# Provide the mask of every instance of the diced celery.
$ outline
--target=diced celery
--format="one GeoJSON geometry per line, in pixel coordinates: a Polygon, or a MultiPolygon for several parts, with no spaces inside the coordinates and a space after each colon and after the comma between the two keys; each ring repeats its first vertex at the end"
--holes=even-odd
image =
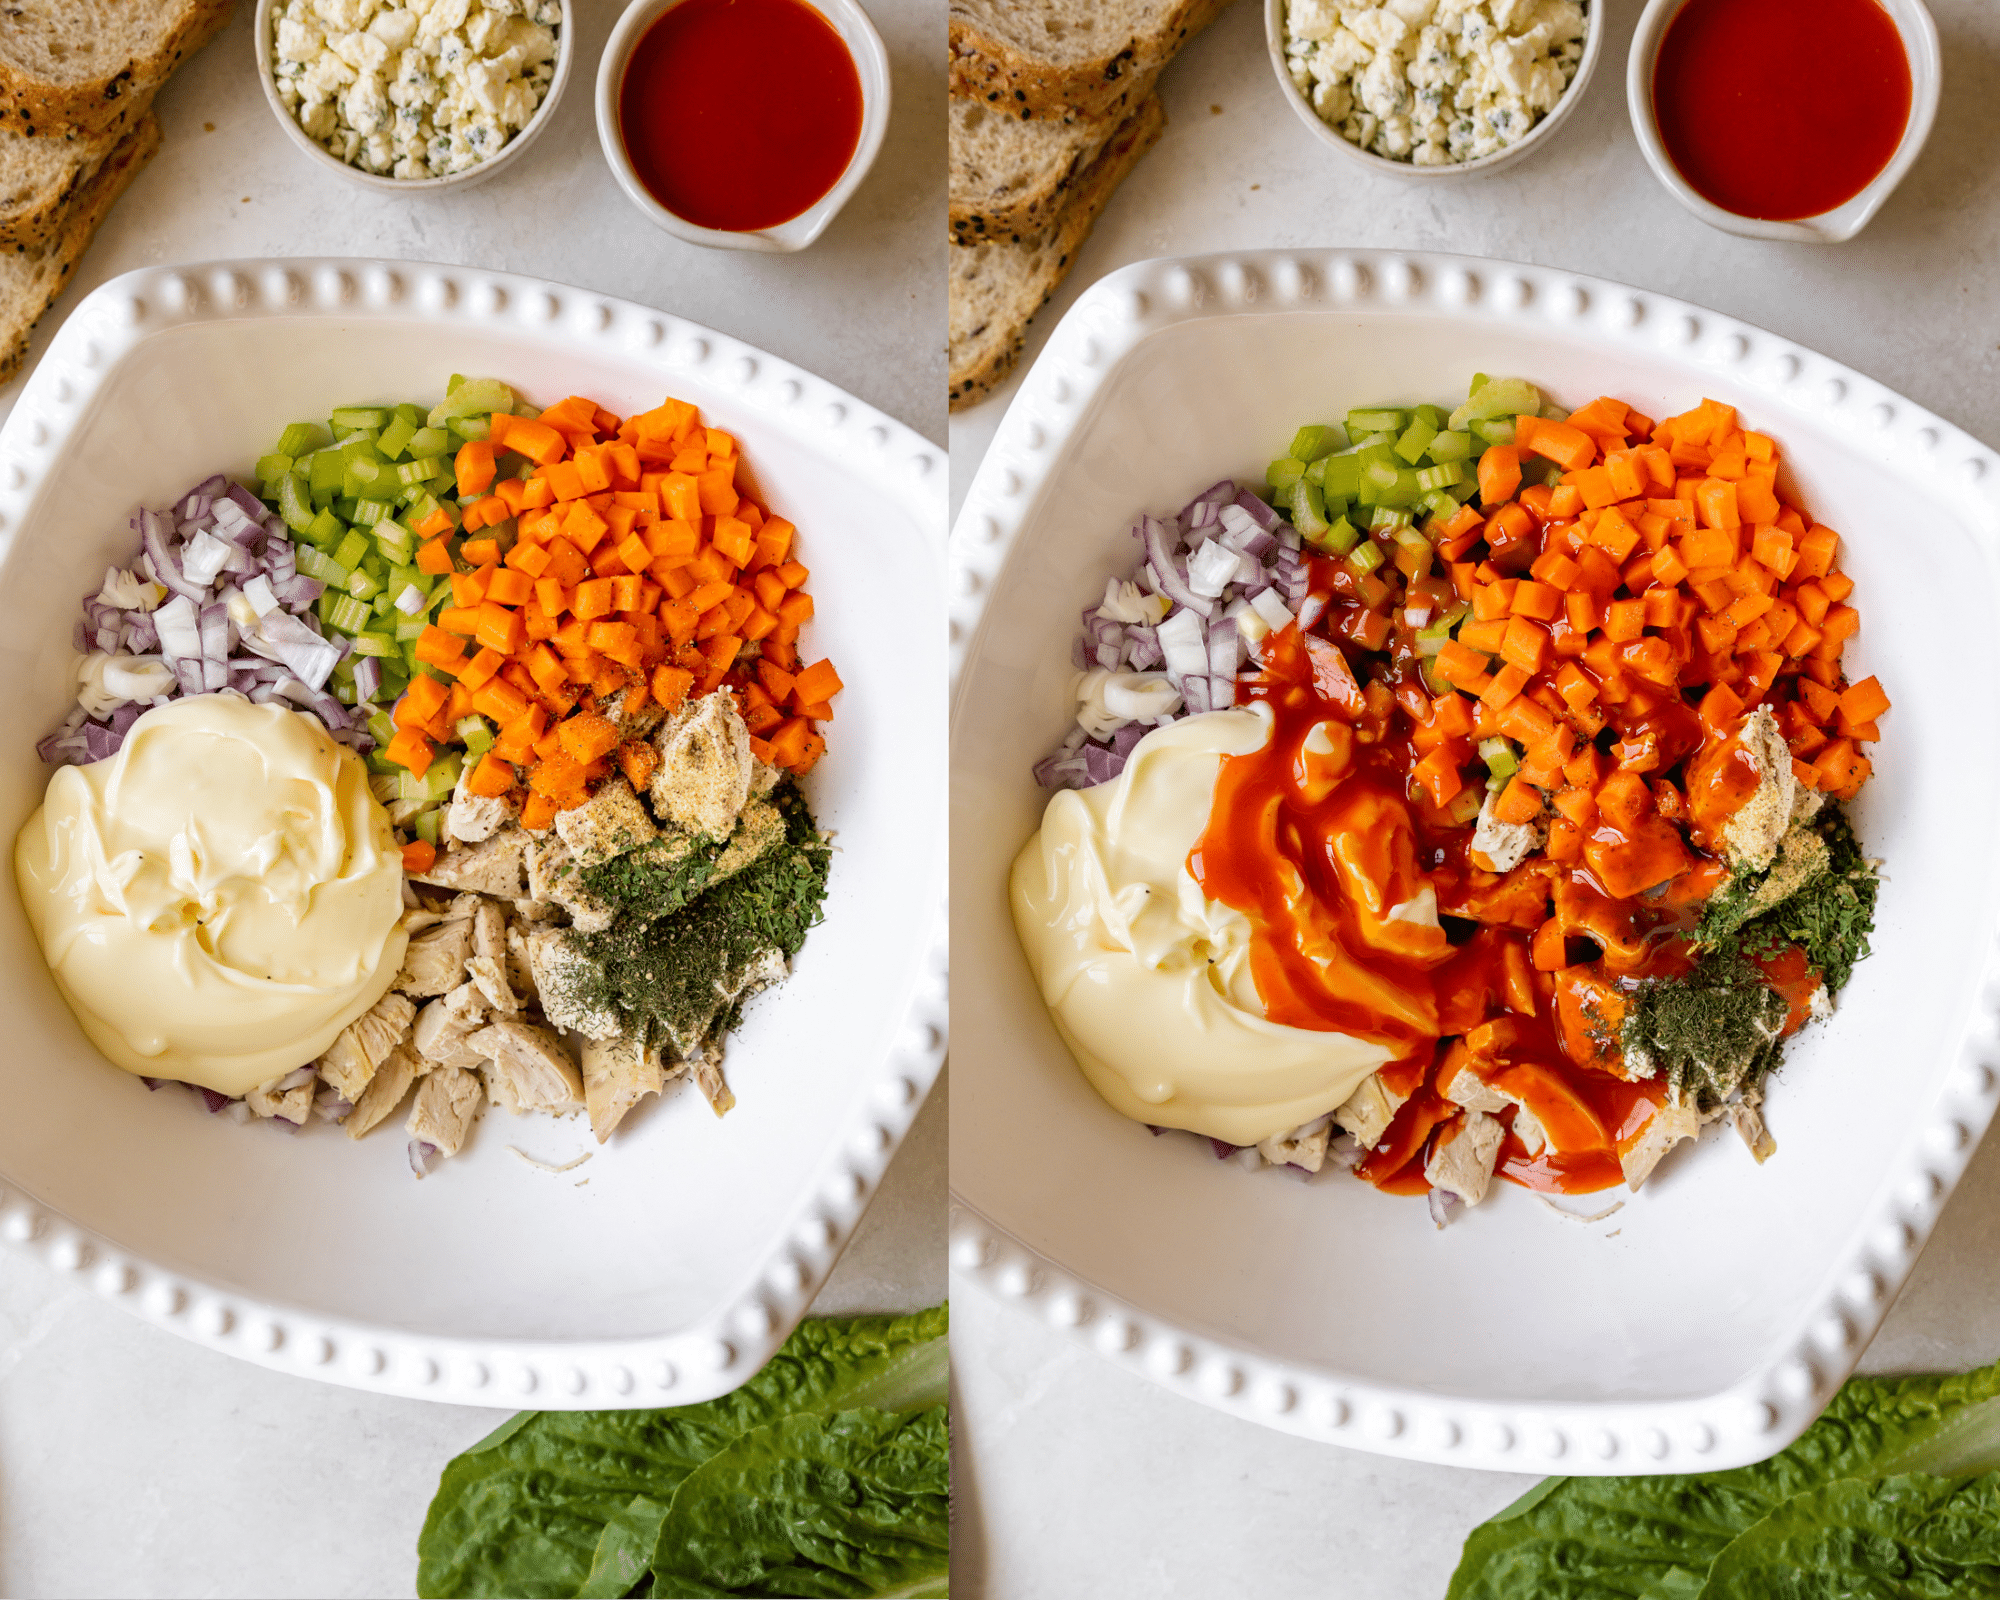
{"type": "MultiPolygon", "coordinates": [[[[395,780],[405,769],[381,756],[379,749],[363,758],[368,771],[376,778],[388,780],[386,794],[378,794],[376,798],[385,804],[394,799],[395,780]]],[[[389,741],[385,739],[379,742],[385,746],[389,741]]]]}
{"type": "Polygon", "coordinates": [[[394,461],[399,460],[405,455],[409,441],[417,430],[417,424],[398,414],[386,425],[377,441],[377,446],[386,460],[394,461]]]}
{"type": "Polygon", "coordinates": [[[1344,514],[1329,525],[1327,532],[1319,542],[1321,548],[1337,555],[1344,555],[1353,549],[1360,539],[1360,532],[1344,514]]]}
{"type": "Polygon", "coordinates": [[[1350,437],[1379,433],[1400,434],[1408,424],[1409,416],[1405,410],[1392,408],[1353,409],[1347,413],[1346,427],[1350,437]]]}
{"type": "Polygon", "coordinates": [[[1559,463],[1545,460],[1531,459],[1523,464],[1523,481],[1529,484],[1539,483],[1553,487],[1558,483],[1563,475],[1563,470],[1559,463]]]}
{"type": "Polygon", "coordinates": [[[1443,430],[1447,414],[1440,408],[1429,404],[1420,404],[1414,410],[1414,419],[1425,423],[1435,431],[1443,430]]]}
{"type": "Polygon", "coordinates": [[[412,459],[438,456],[450,446],[448,431],[441,427],[426,426],[415,433],[408,444],[408,452],[412,459]]]}
{"type": "Polygon", "coordinates": [[[1414,466],[1437,436],[1439,429],[1419,417],[1411,422],[1401,435],[1395,447],[1396,454],[1408,465],[1414,466]]]}
{"type": "Polygon", "coordinates": [[[315,545],[324,547],[340,539],[346,526],[331,509],[327,508],[317,512],[313,520],[304,532],[305,539],[315,545]]]}
{"type": "Polygon", "coordinates": [[[1372,509],[1368,522],[1370,530],[1375,531],[1409,526],[1413,520],[1409,509],[1379,504],[1372,509]]]}
{"type": "MultiPolygon", "coordinates": [[[[364,570],[358,569],[351,574],[345,587],[349,595],[358,600],[372,602],[375,597],[384,591],[382,581],[364,570]]],[[[373,614],[372,603],[368,608],[368,614],[356,621],[351,632],[364,627],[373,614]]]]}
{"type": "Polygon", "coordinates": [[[1297,458],[1285,457],[1271,462],[1266,474],[1267,482],[1275,494],[1281,497],[1286,496],[1295,482],[1308,470],[1306,464],[1297,458]]]}
{"type": "Polygon", "coordinates": [[[427,413],[422,407],[410,402],[399,403],[394,409],[395,416],[409,422],[413,428],[424,426],[427,413]]]}
{"type": "Polygon", "coordinates": [[[335,561],[342,566],[351,569],[357,567],[370,547],[370,535],[359,529],[349,529],[330,553],[335,561]]]}
{"type": "Polygon", "coordinates": [[[1372,572],[1381,566],[1386,558],[1380,546],[1368,540],[1360,540],[1348,558],[1349,565],[1360,574],[1365,575],[1372,572]]]}
{"type": "Polygon", "coordinates": [[[1512,415],[1499,418],[1474,420],[1470,425],[1471,433],[1486,446],[1501,445],[1513,445],[1515,438],[1515,419],[1512,415]]]}
{"type": "Polygon", "coordinates": [[[1359,489],[1363,464],[1357,454],[1346,453],[1323,458],[1323,463],[1315,463],[1321,467],[1321,486],[1326,495],[1351,500],[1359,489]]]}
{"type": "MultiPolygon", "coordinates": [[[[388,575],[387,585],[393,594],[399,596],[405,587],[414,586],[427,598],[431,587],[431,577],[413,566],[405,563],[392,565],[388,575]]],[[[378,527],[378,539],[381,531],[378,527]]]]}
{"type": "Polygon", "coordinates": [[[488,439],[491,432],[491,415],[477,415],[452,419],[450,425],[451,432],[465,440],[472,441],[488,439]]]}
{"type": "Polygon", "coordinates": [[[398,643],[390,635],[369,631],[363,631],[357,635],[354,649],[356,655],[383,658],[399,658],[401,653],[398,643]]]}
{"type": "Polygon", "coordinates": [[[395,613],[394,600],[394,593],[385,585],[383,592],[377,595],[371,605],[376,618],[386,619],[395,613]]]}
{"type": "Polygon", "coordinates": [[[287,475],[293,466],[293,458],[283,454],[271,454],[259,458],[255,465],[255,474],[261,484],[273,484],[287,475]]]}
{"type": "Polygon", "coordinates": [[[527,420],[537,420],[542,414],[542,409],[522,400],[517,399],[512,408],[512,415],[527,420]]]}
{"type": "Polygon", "coordinates": [[[316,422],[299,422],[288,425],[282,432],[276,445],[275,453],[297,458],[319,448],[327,436],[325,432],[316,422]]]}
{"type": "Polygon", "coordinates": [[[414,552],[415,539],[408,529],[393,521],[385,520],[376,524],[373,531],[377,545],[384,557],[396,564],[408,564],[414,552]]]}
{"type": "Polygon", "coordinates": [[[1505,738],[1494,737],[1480,741],[1477,750],[1480,757],[1486,764],[1489,772],[1489,786],[1503,784],[1519,770],[1519,759],[1514,746],[1505,738]]]}
{"type": "Polygon", "coordinates": [[[384,520],[392,517],[395,509],[394,501],[364,498],[357,501],[354,516],[351,520],[360,525],[374,527],[384,520]]]}
{"type": "Polygon", "coordinates": [[[1308,541],[1315,541],[1323,536],[1327,527],[1319,489],[1303,476],[1294,484],[1289,503],[1290,519],[1302,537],[1308,541]]]}
{"type": "Polygon", "coordinates": [[[1468,460],[1472,453],[1472,440],[1469,432],[1442,431],[1435,436],[1428,450],[1432,461],[1439,464],[1468,460]]]}
{"type": "Polygon", "coordinates": [[[1366,462],[1362,470],[1363,480],[1373,484],[1379,489],[1393,486],[1397,481],[1401,469],[1394,460],[1373,459],[1366,462]]]}
{"type": "Polygon", "coordinates": [[[423,781],[428,786],[428,798],[441,799],[449,797],[456,786],[463,768],[463,759],[460,752],[452,750],[440,752],[426,772],[423,781]]]}
{"type": "Polygon", "coordinates": [[[441,843],[441,824],[443,813],[442,807],[432,807],[418,813],[411,821],[411,831],[417,839],[435,846],[441,843]]]}
{"type": "Polygon", "coordinates": [[[429,619],[423,612],[414,616],[400,617],[395,624],[395,636],[399,643],[408,644],[421,637],[429,623],[429,619]]]}
{"type": "Polygon", "coordinates": [[[1418,487],[1425,491],[1438,490],[1463,480],[1466,475],[1464,465],[1456,460],[1417,470],[1418,487]]]}
{"type": "Polygon", "coordinates": [[[1477,493],[1476,479],[1469,477],[1460,483],[1448,486],[1445,492],[1461,505],[1470,501],[1477,493]]]}
{"type": "Polygon", "coordinates": [[[1435,553],[1432,545],[1416,527],[1405,525],[1394,530],[1393,535],[1396,544],[1415,560],[1413,575],[1419,576],[1428,573],[1435,553]]]}
{"type": "Polygon", "coordinates": [[[1426,515],[1448,521],[1459,510],[1459,504],[1445,488],[1428,490],[1424,495],[1421,505],[1426,515]]]}
{"type": "Polygon", "coordinates": [[[447,398],[431,410],[427,419],[430,426],[439,427],[458,417],[508,410],[516,406],[516,397],[509,387],[494,378],[467,379],[447,391],[447,398]]]}
{"type": "Polygon", "coordinates": [[[1394,432],[1386,431],[1370,433],[1354,439],[1353,447],[1356,451],[1372,447],[1393,447],[1399,435],[1400,429],[1394,432]]]}
{"type": "Polygon", "coordinates": [[[312,544],[301,544],[294,547],[298,571],[308,577],[320,580],[332,587],[344,587],[351,570],[312,544]]]}
{"type": "Polygon", "coordinates": [[[1539,414],[1543,398],[1534,386],[1521,379],[1504,378],[1490,380],[1476,388],[1467,401],[1453,412],[1449,425],[1454,429],[1462,429],[1472,422],[1503,417],[1510,418],[1520,414],[1539,414]]]}
{"type": "Polygon", "coordinates": [[[455,725],[454,731],[456,736],[465,746],[469,754],[475,757],[482,755],[493,746],[495,738],[494,730],[484,717],[474,714],[460,719],[455,725]]]}
{"type": "Polygon", "coordinates": [[[397,481],[405,487],[428,483],[436,478],[443,464],[441,458],[433,455],[400,462],[394,469],[397,481]]]}
{"type": "Polygon", "coordinates": [[[295,533],[302,533],[313,524],[315,513],[302,484],[297,476],[287,473],[279,484],[279,507],[281,518],[295,533]]]}
{"type": "Polygon", "coordinates": [[[393,414],[388,408],[367,406],[340,407],[333,411],[330,418],[331,423],[335,428],[356,429],[379,429],[386,425],[393,414]]]}
{"type": "Polygon", "coordinates": [[[1308,424],[1299,429],[1292,443],[1290,454],[1293,458],[1308,464],[1344,446],[1344,434],[1335,426],[1308,424]]]}
{"type": "Polygon", "coordinates": [[[345,705],[352,706],[358,704],[360,696],[351,676],[344,681],[336,679],[331,688],[335,698],[345,705]]]}
{"type": "Polygon", "coordinates": [[[1475,372],[1468,387],[1468,398],[1475,397],[1485,385],[1492,381],[1488,375],[1482,372],[1475,372]]]}
{"type": "Polygon", "coordinates": [[[1416,472],[1408,467],[1397,471],[1392,481],[1380,487],[1377,498],[1378,503],[1406,508],[1416,506],[1423,492],[1418,485],[1416,472]]]}
{"type": "Polygon", "coordinates": [[[454,372],[448,376],[446,387],[446,395],[450,398],[467,380],[465,375],[454,372]]]}
{"type": "Polygon", "coordinates": [[[333,601],[321,614],[329,626],[347,634],[358,634],[371,619],[372,613],[367,604],[351,595],[329,588],[321,602],[333,601]]]}
{"type": "Polygon", "coordinates": [[[1545,400],[1539,413],[1541,418],[1554,421],[1567,421],[1571,415],[1570,411],[1551,400],[1545,400]]]}
{"type": "Polygon", "coordinates": [[[1419,657],[1431,657],[1440,653],[1444,645],[1451,637],[1451,624],[1440,619],[1418,630],[1415,637],[1415,651],[1419,657]]]}
{"type": "Polygon", "coordinates": [[[328,448],[315,453],[308,461],[308,485],[314,494],[339,492],[345,472],[345,459],[338,449],[328,448]]]}
{"type": "Polygon", "coordinates": [[[396,729],[388,711],[378,711],[369,717],[366,725],[369,732],[379,744],[386,745],[394,740],[396,729]]]}

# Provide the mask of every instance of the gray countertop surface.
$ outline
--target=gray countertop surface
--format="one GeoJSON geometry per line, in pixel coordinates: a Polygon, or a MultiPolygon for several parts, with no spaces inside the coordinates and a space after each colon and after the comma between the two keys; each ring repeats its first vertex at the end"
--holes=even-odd
{"type": "MultiPolygon", "coordinates": [[[[703,250],[656,230],[618,190],[599,149],[591,105],[596,61],[620,9],[614,0],[577,0],[577,71],[546,132],[515,169],[465,193],[417,201],[368,194],[309,163],[276,126],[258,85],[247,0],[223,34],[182,68],[156,101],[167,143],[106,220],[72,284],[38,329],[30,360],[89,288],[134,267],[216,259],[335,254],[466,264],[525,273],[647,303],[738,337],[816,372],[935,440],[944,436],[943,8],[932,0],[868,0],[892,59],[893,120],[877,165],[826,234],[805,253],[783,257],[703,250]]],[[[509,1413],[379,1397],[273,1373],[193,1345],[128,1317],[80,1285],[13,1254],[0,1259],[0,1596],[396,1596],[413,1592],[416,1535],[443,1464],[509,1413]]],[[[814,1309],[829,1313],[912,1310],[942,1299],[946,1097],[941,1078],[814,1309]]],[[[19,380],[0,389],[0,417],[20,392],[19,380]]]]}
{"type": "MultiPolygon", "coordinates": [[[[1111,202],[1065,284],[1033,323],[1022,371],[1075,295],[1106,272],[1144,258],[1258,247],[1364,247],[1454,252],[1565,268],[1673,295],[1781,333],[1873,376],[1993,445],[2000,445],[2000,179],[1992,105],[2000,98],[2000,11],[1985,0],[1930,0],[1943,43],[1944,103],[1921,160],[1864,234],[1842,246],[1773,245],[1715,233],[1680,208],[1645,168],[1625,110],[1624,63],[1640,0],[1602,0],[1608,52],[1576,113],[1549,149],[1494,177],[1421,183],[1372,178],[1319,146],[1282,100],[1265,54],[1261,5],[1239,0],[1161,78],[1169,129],[1111,202]]],[[[1513,1500],[1535,1480],[1397,1461],[1284,1436],[1182,1399],[1127,1374],[1023,1312],[967,1285],[954,1305],[958,1521],[954,1566],[959,1597],[1205,1600],[1220,1596],[1441,1596],[1466,1531],[1513,1500]]],[[[1863,1370],[1957,1370],[2000,1358],[2000,1147],[1989,1141],[1962,1181],[1911,1280],[1861,1363],[1863,1370]]],[[[1019,380],[949,423],[954,506],[962,497],[1019,380]]]]}

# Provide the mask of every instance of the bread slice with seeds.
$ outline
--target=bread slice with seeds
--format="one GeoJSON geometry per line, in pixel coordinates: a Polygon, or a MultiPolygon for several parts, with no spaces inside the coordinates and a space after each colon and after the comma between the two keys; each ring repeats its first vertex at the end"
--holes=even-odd
{"type": "Polygon", "coordinates": [[[159,121],[149,111],[77,190],[55,236],[39,251],[0,254],[0,384],[12,378],[26,355],[31,330],[65,288],[106,214],[142,167],[154,156],[162,140],[159,121]]]}
{"type": "Polygon", "coordinates": [[[228,20],[233,0],[0,0],[0,128],[34,137],[87,142],[133,128],[146,116],[153,93],[185,58],[210,40],[228,20]]]}
{"type": "Polygon", "coordinates": [[[1141,156],[1156,142],[1165,128],[1165,110],[1157,93],[1149,93],[1076,180],[1069,198],[1045,234],[1019,242],[995,241],[952,246],[949,279],[949,404],[955,410],[984,399],[1008,374],[1024,346],[1026,325],[1065,277],[1107,201],[1141,156]]]}
{"type": "Polygon", "coordinates": [[[0,250],[16,254],[38,252],[59,232],[72,202],[117,146],[122,135],[73,140],[27,136],[0,128],[0,250]]]}
{"type": "Polygon", "coordinates": [[[1040,120],[1101,121],[1118,117],[1143,98],[1154,74],[1196,33],[1222,10],[1229,0],[952,0],[949,15],[950,88],[953,94],[975,98],[1040,120]]]}
{"type": "MultiPolygon", "coordinates": [[[[1044,230],[1066,202],[1076,182],[1117,129],[1120,121],[1025,119],[974,97],[952,96],[949,102],[949,219],[954,241],[964,245],[995,239],[1018,243],[1044,230]]],[[[1152,85],[1150,74],[1136,84],[1141,100],[1152,85]]]]}

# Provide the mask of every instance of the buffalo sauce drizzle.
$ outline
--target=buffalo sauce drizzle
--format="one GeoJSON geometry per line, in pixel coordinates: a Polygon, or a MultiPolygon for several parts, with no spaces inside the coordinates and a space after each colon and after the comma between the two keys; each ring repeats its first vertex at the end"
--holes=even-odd
{"type": "MultiPolygon", "coordinates": [[[[1616,1034],[1631,983],[1682,974],[1693,964],[1685,938],[1700,902],[1722,882],[1721,864],[1696,856],[1664,894],[1618,898],[1584,864],[1566,866],[1535,856],[1505,875],[1477,869],[1466,855],[1474,830],[1410,795],[1417,680],[1408,662],[1393,656],[1386,674],[1363,686],[1339,644],[1293,626],[1265,642],[1259,668],[1237,679],[1238,703],[1264,702],[1274,717],[1274,735],[1262,750],[1223,759],[1207,827],[1188,860],[1206,895],[1244,914],[1253,927],[1252,971],[1269,1020],[1294,1027],[1351,1033],[1394,1052],[1379,1079],[1401,1106],[1356,1173],[1399,1195],[1427,1192],[1424,1164],[1439,1134],[1461,1111],[1441,1090],[1464,1065],[1515,1103],[1494,1114],[1506,1129],[1495,1172],[1529,1189],[1581,1195],[1624,1182],[1619,1152],[1637,1139],[1668,1091],[1664,1079],[1626,1080],[1616,1034]],[[1561,924],[1569,964],[1556,971],[1535,970],[1530,939],[1553,914],[1561,924]],[[1429,890],[1453,934],[1387,914],[1429,890]],[[1533,1152],[1514,1126],[1524,1106],[1548,1136],[1533,1152]]],[[[1600,821],[1602,860],[1662,847],[1642,832],[1600,821]]],[[[1665,744],[1689,748],[1701,739],[1698,721],[1670,701],[1657,730],[1665,744]]],[[[1815,977],[1802,967],[1768,974],[1800,1014],[1815,977]]]]}

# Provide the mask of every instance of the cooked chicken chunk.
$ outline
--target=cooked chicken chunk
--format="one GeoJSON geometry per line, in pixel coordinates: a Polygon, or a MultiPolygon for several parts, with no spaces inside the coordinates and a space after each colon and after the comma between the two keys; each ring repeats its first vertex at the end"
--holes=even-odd
{"type": "Polygon", "coordinates": [[[785,775],[782,769],[753,758],[753,770],[748,792],[751,799],[763,797],[775,790],[785,775]]]}
{"type": "Polygon", "coordinates": [[[527,941],[533,925],[514,922],[508,926],[506,936],[506,956],[504,967],[508,982],[513,991],[530,1003],[539,1003],[539,997],[533,974],[527,941]]]}
{"type": "Polygon", "coordinates": [[[648,789],[656,813],[688,832],[716,839],[727,839],[748,797],[753,770],[746,728],[732,696],[724,689],[685,704],[663,727],[658,742],[663,760],[648,789]]]}
{"type": "Polygon", "coordinates": [[[1524,823],[1507,823],[1498,819],[1495,810],[1502,790],[1497,786],[1487,789],[1468,854],[1474,866],[1501,873],[1510,871],[1535,850],[1541,848],[1546,836],[1545,819],[1524,823]]]}
{"type": "Polygon", "coordinates": [[[528,857],[528,872],[532,898],[559,906],[568,912],[577,931],[586,933],[603,931],[613,924],[616,914],[610,905],[587,893],[581,886],[577,864],[560,837],[552,836],[533,846],[528,857]]]}
{"type": "Polygon", "coordinates": [[[445,810],[442,825],[444,839],[476,844],[490,838],[519,814],[510,796],[482,796],[471,793],[468,785],[477,763],[468,760],[464,766],[450,802],[445,810]]]}
{"type": "Polygon", "coordinates": [[[1762,1092],[1754,1086],[1744,1088],[1740,1098],[1727,1107],[1733,1125],[1759,1166],[1776,1152],[1777,1146],[1761,1116],[1762,1092]]]}
{"type": "Polygon", "coordinates": [[[623,777],[614,777],[604,782],[585,804],[557,813],[554,828],[571,855],[575,871],[582,871],[622,853],[648,844],[659,835],[651,816],[623,777]]]}
{"type": "Polygon", "coordinates": [[[483,1058],[463,1045],[466,1037],[486,1024],[487,1018],[483,1001],[474,986],[467,983],[425,1006],[417,1013],[412,1030],[412,1044],[425,1062],[451,1065],[470,1069],[483,1058]]]}
{"type": "Polygon", "coordinates": [[[505,970],[504,959],[499,960],[486,956],[474,956],[467,965],[467,976],[472,985],[494,1012],[509,1015],[519,1012],[522,1008],[519,999],[514,995],[505,970]]]}
{"type": "Polygon", "coordinates": [[[661,1092],[667,1079],[659,1052],[645,1049],[632,1039],[619,1039],[608,1041],[589,1040],[582,1049],[581,1076],[592,1129],[599,1143],[604,1143],[625,1114],[644,1097],[661,1092]]]}
{"type": "Polygon", "coordinates": [[[1387,1130],[1396,1113],[1408,1097],[1390,1092],[1376,1072],[1364,1080],[1347,1101],[1334,1111],[1333,1117],[1342,1129],[1353,1135],[1364,1149],[1372,1149],[1387,1130]]]}
{"type": "Polygon", "coordinates": [[[253,1089],[245,1098],[251,1111],[259,1117],[280,1119],[301,1126],[309,1117],[319,1083],[310,1071],[306,1071],[302,1079],[295,1083],[291,1082],[300,1069],[295,1069],[253,1089]]]}
{"type": "Polygon", "coordinates": [[[459,1068],[440,1066],[422,1079],[405,1128],[413,1137],[435,1146],[441,1155],[448,1157],[460,1152],[483,1093],[479,1075],[459,1068]]]}
{"type": "Polygon", "coordinates": [[[1686,1103],[1667,1103],[1659,1107],[1630,1147],[1620,1153],[1621,1166],[1628,1186],[1637,1192],[1666,1153],[1681,1141],[1694,1137],[1699,1130],[1701,1120],[1693,1105],[1686,1103]]]}
{"type": "Polygon", "coordinates": [[[686,1059],[685,1065],[691,1072],[699,1088],[718,1117],[725,1115],[735,1105],[735,1097],[728,1087],[722,1073],[720,1049],[704,1048],[686,1059]]]}
{"type": "Polygon", "coordinates": [[[649,694],[638,709],[627,712],[626,705],[630,691],[621,688],[599,704],[598,710],[618,727],[621,742],[649,737],[665,718],[666,713],[657,700],[649,694]]]}
{"type": "Polygon", "coordinates": [[[530,835],[517,828],[504,828],[482,843],[451,849],[440,855],[427,873],[414,875],[417,882],[509,899],[526,895],[524,856],[530,843],[530,835]]]}
{"type": "Polygon", "coordinates": [[[1746,717],[1734,736],[1758,778],[1758,788],[1729,818],[1723,829],[1724,841],[1733,865],[1758,871],[1771,865],[1780,843],[1792,823],[1798,792],[1790,751],[1769,705],[1760,705],[1746,717]]]}
{"type": "Polygon", "coordinates": [[[392,990],[341,1032],[316,1065],[320,1076],[346,1100],[356,1104],[369,1081],[393,1047],[409,1033],[416,1010],[410,999],[392,990]]]}
{"type": "Polygon", "coordinates": [[[1478,1205],[1487,1192],[1505,1131],[1501,1123],[1480,1111],[1468,1111],[1462,1120],[1447,1130],[1427,1158],[1424,1169],[1425,1178],[1433,1187],[1456,1196],[1467,1205],[1478,1205]]]}
{"type": "Polygon", "coordinates": [[[442,922],[411,939],[407,946],[403,964],[392,986],[395,990],[420,998],[443,994],[463,981],[466,962],[473,948],[473,925],[468,919],[456,919],[442,922]]]}
{"type": "Polygon", "coordinates": [[[752,798],[744,806],[735,832],[715,862],[707,884],[716,884],[747,867],[785,839],[785,821],[782,813],[768,801],[752,798]]]}
{"type": "Polygon", "coordinates": [[[467,1045],[491,1059],[485,1075],[495,1101],[514,1111],[561,1111],[583,1102],[583,1083],[565,1046],[551,1031],[513,1020],[500,1020],[470,1036],[467,1045]]]}
{"type": "Polygon", "coordinates": [[[350,1137],[358,1139],[392,1114],[401,1103],[413,1082],[429,1068],[407,1042],[396,1046],[378,1069],[360,1098],[343,1122],[343,1126],[350,1137]]]}
{"type": "Polygon", "coordinates": [[[578,1030],[588,1038],[602,1040],[615,1038],[621,1030],[617,1015],[596,1000],[595,968],[570,930],[540,928],[528,936],[528,952],[543,1014],[553,1026],[578,1030]]]}
{"type": "Polygon", "coordinates": [[[1446,1098],[1474,1112],[1497,1115],[1515,1107],[1511,1130],[1519,1138],[1531,1156],[1539,1154],[1547,1141],[1540,1122],[1523,1101],[1485,1082],[1467,1065],[1460,1065],[1451,1076],[1440,1084],[1440,1092],[1446,1098]]]}
{"type": "Polygon", "coordinates": [[[1282,1134],[1275,1135],[1261,1142],[1257,1147],[1264,1159],[1275,1165],[1295,1165],[1309,1172],[1317,1172],[1322,1168],[1330,1140],[1332,1120],[1329,1115],[1282,1134]]]}

